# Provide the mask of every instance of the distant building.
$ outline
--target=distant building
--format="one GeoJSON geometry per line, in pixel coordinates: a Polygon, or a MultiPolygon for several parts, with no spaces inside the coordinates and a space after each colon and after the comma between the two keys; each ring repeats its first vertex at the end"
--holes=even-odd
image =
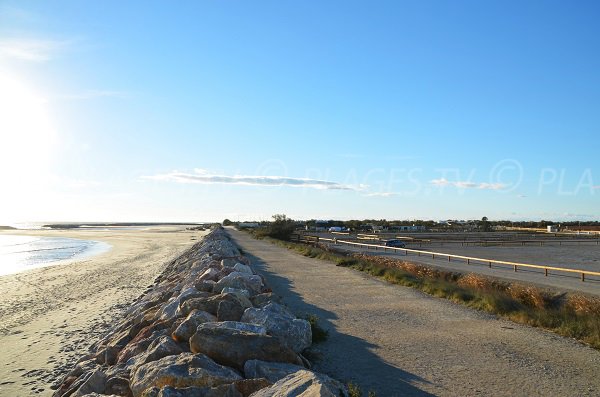
{"type": "Polygon", "coordinates": [[[394,226],[390,227],[390,231],[407,232],[417,232],[424,231],[426,230],[425,226],[421,225],[400,225],[398,226],[394,226]]]}
{"type": "Polygon", "coordinates": [[[555,225],[548,225],[547,228],[547,232],[550,233],[555,233],[559,231],[557,226],[555,225]]]}

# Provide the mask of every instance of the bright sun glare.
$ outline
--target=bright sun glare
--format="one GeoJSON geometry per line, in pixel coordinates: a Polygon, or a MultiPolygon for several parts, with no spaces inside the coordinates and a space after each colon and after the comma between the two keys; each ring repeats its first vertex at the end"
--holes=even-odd
{"type": "Polygon", "coordinates": [[[33,214],[36,208],[40,206],[40,200],[48,201],[48,196],[44,190],[49,182],[49,166],[52,156],[56,135],[52,125],[46,103],[43,98],[32,89],[17,78],[0,70],[0,192],[0,226],[13,218],[18,219],[29,214],[33,214]]]}
{"type": "Polygon", "coordinates": [[[30,178],[46,167],[52,154],[52,147],[55,140],[55,136],[45,102],[42,97],[29,87],[14,77],[0,71],[0,173],[4,182],[14,180],[24,182],[23,178],[30,178]]]}

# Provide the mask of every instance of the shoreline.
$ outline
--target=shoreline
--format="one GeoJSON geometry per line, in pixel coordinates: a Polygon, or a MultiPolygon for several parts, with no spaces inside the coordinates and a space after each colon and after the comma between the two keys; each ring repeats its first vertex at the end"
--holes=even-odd
{"type": "MultiPolygon", "coordinates": [[[[68,237],[69,241],[76,240],[78,244],[90,244],[83,251],[76,253],[70,258],[58,259],[53,259],[29,265],[8,266],[8,268],[0,268],[0,277],[26,272],[28,271],[51,266],[64,265],[92,258],[103,253],[108,252],[113,248],[112,245],[102,241],[68,237]]],[[[67,238],[63,236],[47,236],[38,234],[34,234],[4,233],[0,232],[0,237],[10,236],[21,237],[33,237],[47,240],[60,239],[67,238]]]]}
{"type": "Polygon", "coordinates": [[[10,230],[0,232],[2,234],[76,238],[99,241],[112,245],[112,250],[87,258],[68,260],[67,262],[0,276],[0,344],[4,348],[0,361],[0,395],[39,396],[50,396],[53,392],[50,387],[71,367],[76,359],[86,353],[90,345],[104,333],[165,268],[169,261],[177,257],[207,234],[201,231],[189,231],[182,227],[153,227],[145,230],[10,230]]]}

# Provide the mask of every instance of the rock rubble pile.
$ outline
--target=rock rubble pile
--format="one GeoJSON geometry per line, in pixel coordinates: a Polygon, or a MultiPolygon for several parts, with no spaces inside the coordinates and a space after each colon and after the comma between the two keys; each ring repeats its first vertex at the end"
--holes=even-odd
{"type": "Polygon", "coordinates": [[[345,387],[336,380],[310,370],[310,363],[301,353],[312,344],[311,326],[307,321],[296,318],[267,287],[263,278],[252,270],[250,263],[229,240],[223,229],[215,228],[199,243],[171,263],[155,282],[126,312],[122,321],[114,326],[103,338],[92,345],[89,354],[81,358],[72,370],[55,387],[54,397],[86,396],[181,397],[348,396],[345,387]]]}

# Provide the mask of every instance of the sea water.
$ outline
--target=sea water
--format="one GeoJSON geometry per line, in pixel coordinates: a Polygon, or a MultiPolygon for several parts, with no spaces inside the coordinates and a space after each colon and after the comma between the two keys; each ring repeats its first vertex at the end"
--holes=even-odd
{"type": "Polygon", "coordinates": [[[112,247],[108,244],[97,241],[57,237],[45,237],[10,235],[0,235],[0,275],[11,274],[35,268],[58,264],[68,260],[81,259],[107,251],[112,247]]]}

